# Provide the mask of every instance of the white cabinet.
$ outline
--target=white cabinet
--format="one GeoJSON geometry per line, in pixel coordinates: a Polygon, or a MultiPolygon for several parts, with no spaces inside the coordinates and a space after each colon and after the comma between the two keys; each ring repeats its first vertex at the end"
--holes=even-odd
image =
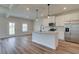
{"type": "Polygon", "coordinates": [[[56,16],[56,25],[59,26],[64,26],[64,23],[69,21],[72,20],[79,20],[79,12],[75,12],[73,13],[62,15],[56,16]]]}
{"type": "Polygon", "coordinates": [[[55,21],[55,16],[51,16],[49,19],[49,23],[55,23],[56,19],[55,21]]]}
{"type": "Polygon", "coordinates": [[[59,16],[57,17],[56,18],[56,26],[64,26],[64,16],[59,16]]]}
{"type": "Polygon", "coordinates": [[[69,15],[64,15],[64,23],[70,21],[71,16],[69,15]]]}
{"type": "Polygon", "coordinates": [[[54,23],[55,21],[55,16],[52,16],[48,18],[44,18],[43,20],[43,24],[44,26],[48,26],[49,23],[54,23]]]}
{"type": "Polygon", "coordinates": [[[70,14],[64,15],[64,22],[65,22],[73,20],[78,20],[79,18],[79,13],[74,13],[70,14]]]}
{"type": "Polygon", "coordinates": [[[74,13],[69,15],[70,16],[70,20],[78,20],[79,18],[79,11],[78,13],[74,13]]]}

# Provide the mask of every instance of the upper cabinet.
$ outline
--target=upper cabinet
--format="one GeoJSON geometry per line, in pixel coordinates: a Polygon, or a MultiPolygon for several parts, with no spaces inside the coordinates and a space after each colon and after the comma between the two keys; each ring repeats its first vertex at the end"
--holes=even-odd
{"type": "Polygon", "coordinates": [[[64,26],[64,16],[57,16],[56,19],[56,26],[64,26]]]}
{"type": "Polygon", "coordinates": [[[50,24],[51,23],[55,23],[56,22],[55,17],[56,16],[52,16],[48,18],[50,24]]]}
{"type": "Polygon", "coordinates": [[[64,15],[64,22],[66,22],[74,20],[79,20],[79,12],[77,13],[78,12],[74,13],[64,15]]]}
{"type": "Polygon", "coordinates": [[[69,17],[70,15],[70,20],[79,20],[79,12],[75,12],[77,13],[68,14],[69,17]]]}
{"type": "Polygon", "coordinates": [[[55,22],[55,16],[51,16],[48,18],[44,18],[43,21],[43,25],[46,26],[50,26],[47,24],[55,22]]]}
{"type": "Polygon", "coordinates": [[[79,12],[73,12],[75,13],[70,13],[62,15],[56,16],[56,26],[64,26],[65,23],[69,21],[75,20],[79,20],[79,12]]]}

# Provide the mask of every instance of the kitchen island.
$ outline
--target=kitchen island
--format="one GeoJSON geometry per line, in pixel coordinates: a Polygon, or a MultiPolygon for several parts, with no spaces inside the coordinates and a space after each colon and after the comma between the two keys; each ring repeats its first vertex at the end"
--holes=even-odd
{"type": "Polygon", "coordinates": [[[55,32],[48,31],[50,32],[33,32],[32,35],[32,41],[41,45],[54,49],[56,49],[56,48],[58,45],[58,32],[54,31],[55,32]]]}

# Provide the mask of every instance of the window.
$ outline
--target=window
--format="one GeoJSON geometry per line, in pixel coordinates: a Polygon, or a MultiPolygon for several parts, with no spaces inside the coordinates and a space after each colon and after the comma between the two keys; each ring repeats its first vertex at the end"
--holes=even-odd
{"type": "Polygon", "coordinates": [[[10,21],[9,26],[9,35],[14,35],[15,33],[15,23],[11,23],[10,21]]]}
{"type": "Polygon", "coordinates": [[[27,24],[22,24],[22,30],[23,32],[27,32],[28,31],[27,24]]]}

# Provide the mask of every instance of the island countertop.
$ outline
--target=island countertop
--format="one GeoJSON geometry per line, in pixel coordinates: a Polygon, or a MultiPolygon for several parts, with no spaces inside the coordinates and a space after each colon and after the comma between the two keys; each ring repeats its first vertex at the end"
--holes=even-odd
{"type": "Polygon", "coordinates": [[[46,32],[33,32],[32,35],[32,41],[36,43],[40,44],[53,49],[57,49],[56,48],[58,45],[58,32],[57,31],[51,32],[53,31],[50,31],[46,32]]]}
{"type": "Polygon", "coordinates": [[[45,34],[58,34],[58,32],[56,31],[45,31],[43,32],[35,32],[33,33],[45,34]]]}

